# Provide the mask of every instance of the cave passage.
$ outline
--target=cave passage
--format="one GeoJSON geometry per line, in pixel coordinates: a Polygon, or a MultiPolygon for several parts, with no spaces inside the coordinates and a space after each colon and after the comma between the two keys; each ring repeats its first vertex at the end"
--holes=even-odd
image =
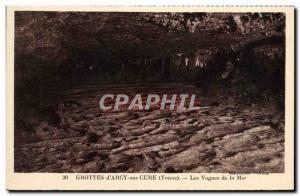
{"type": "MultiPolygon", "coordinates": [[[[76,12],[39,12],[17,11],[15,18],[15,172],[192,172],[233,172],[237,173],[260,172],[284,172],[284,124],[285,16],[281,13],[168,13],[76,12]],[[146,110],[128,110],[128,107],[118,106],[118,110],[103,110],[99,105],[100,98],[108,94],[114,96],[125,94],[130,102],[138,93],[142,102],[147,102],[147,94],[164,95],[182,94],[195,95],[195,102],[199,107],[194,110],[179,110],[161,109],[159,101],[146,110]]],[[[112,98],[106,104],[116,107],[112,98]]],[[[176,99],[174,104],[181,104],[176,99]]]]}

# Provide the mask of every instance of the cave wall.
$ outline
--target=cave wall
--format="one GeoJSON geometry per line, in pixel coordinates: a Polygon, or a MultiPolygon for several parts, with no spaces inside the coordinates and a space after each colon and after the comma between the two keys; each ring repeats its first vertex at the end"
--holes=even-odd
{"type": "Polygon", "coordinates": [[[100,83],[110,83],[115,82],[122,83],[156,81],[181,81],[194,83],[202,87],[209,87],[211,83],[246,83],[265,84],[259,90],[283,88],[284,80],[284,56],[285,16],[279,13],[125,13],[69,12],[20,12],[15,13],[15,84],[17,96],[26,99],[22,94],[29,94],[28,101],[33,97],[46,98],[48,93],[74,85],[83,84],[91,82],[100,83]]]}

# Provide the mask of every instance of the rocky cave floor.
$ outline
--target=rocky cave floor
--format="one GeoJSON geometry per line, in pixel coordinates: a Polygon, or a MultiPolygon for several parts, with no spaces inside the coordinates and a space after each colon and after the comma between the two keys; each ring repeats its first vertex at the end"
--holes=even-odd
{"type": "MultiPolygon", "coordinates": [[[[101,112],[99,108],[99,99],[103,93],[131,93],[139,92],[139,88],[132,86],[85,87],[71,88],[67,93],[68,100],[58,105],[57,113],[61,120],[60,125],[53,125],[43,120],[35,129],[36,141],[23,144],[15,144],[15,172],[22,172],[167,172],[187,172],[191,173],[206,172],[238,172],[245,173],[268,172],[284,172],[284,113],[272,103],[250,104],[242,104],[233,97],[221,98],[211,98],[218,101],[206,102],[209,108],[192,111],[174,112],[157,110],[147,111],[137,111],[101,112]]],[[[196,88],[192,86],[181,86],[177,87],[165,85],[163,86],[149,89],[145,92],[153,91],[166,93],[173,89],[175,93],[182,89],[194,91],[196,88]]]]}

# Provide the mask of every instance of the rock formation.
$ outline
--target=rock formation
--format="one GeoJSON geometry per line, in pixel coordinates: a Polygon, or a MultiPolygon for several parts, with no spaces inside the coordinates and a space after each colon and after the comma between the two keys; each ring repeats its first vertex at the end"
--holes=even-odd
{"type": "Polygon", "coordinates": [[[83,12],[20,12],[15,13],[15,171],[20,172],[284,172],[284,108],[285,16],[280,13],[109,13],[83,12]],[[136,111],[102,112],[99,108],[99,100],[102,95],[108,93],[125,93],[130,95],[152,93],[195,93],[207,109],[187,112],[172,112],[155,109],[148,111],[136,111]]]}

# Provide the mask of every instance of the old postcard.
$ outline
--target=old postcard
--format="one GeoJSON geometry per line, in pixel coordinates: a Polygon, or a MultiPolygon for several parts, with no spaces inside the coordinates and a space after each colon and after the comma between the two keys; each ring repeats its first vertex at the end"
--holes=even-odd
{"type": "Polygon", "coordinates": [[[294,190],[294,68],[294,8],[289,6],[265,7],[201,7],[197,6],[183,7],[140,7],[7,7],[7,190],[178,190],[183,191],[228,190],[294,190]]]}

